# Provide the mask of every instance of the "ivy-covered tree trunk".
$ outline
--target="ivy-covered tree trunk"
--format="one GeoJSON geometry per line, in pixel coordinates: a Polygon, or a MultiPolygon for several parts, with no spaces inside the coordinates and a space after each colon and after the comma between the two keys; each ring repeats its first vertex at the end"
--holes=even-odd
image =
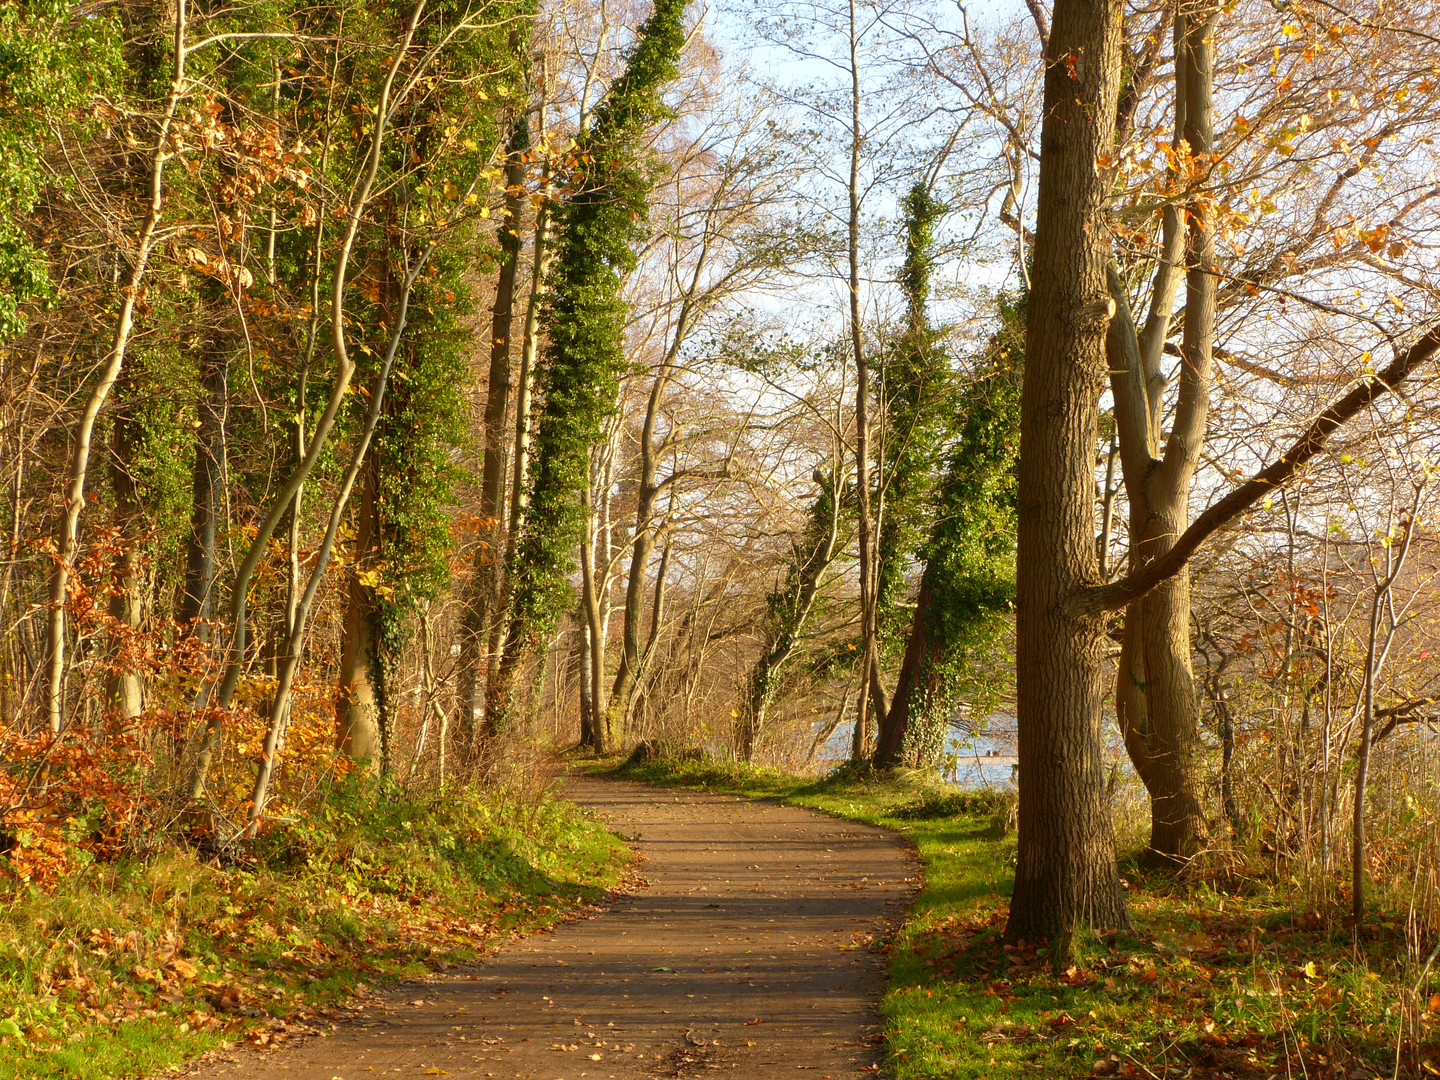
{"type": "Polygon", "coordinates": [[[379,764],[381,718],[373,673],[376,651],[374,628],[374,583],[378,558],[377,493],[379,482],[379,455],[371,452],[364,465],[360,503],[355,518],[355,556],[348,575],[348,593],[338,685],[337,718],[337,748],[353,761],[368,760],[373,768],[379,764]]]}
{"type": "MultiPolygon", "coordinates": [[[[921,539],[929,494],[933,489],[956,401],[954,381],[927,314],[934,254],[934,230],[945,208],[925,182],[916,182],[904,201],[905,257],[898,279],[907,303],[899,341],[880,360],[884,397],[885,435],[882,461],[885,513],[879,535],[877,555],[878,627],[883,638],[895,634],[905,587],[905,566],[921,539]]],[[[884,718],[880,718],[883,741],[884,718]]]]}
{"type": "MultiPolygon", "coordinates": [[[[934,230],[944,208],[924,181],[914,184],[904,200],[905,259],[898,279],[907,301],[903,329],[897,344],[882,361],[883,384],[888,392],[883,466],[885,515],[878,539],[876,588],[878,631],[883,639],[897,634],[907,562],[916,547],[949,425],[947,413],[954,408],[951,382],[945,358],[940,353],[927,313],[934,248],[934,230]]],[[[899,683],[884,713],[878,713],[874,762],[881,767],[898,765],[905,740],[919,658],[929,652],[929,646],[913,640],[906,645],[899,683]]],[[[927,602],[934,592],[922,581],[916,616],[911,619],[911,638],[929,633],[927,602]]]]}
{"type": "Polygon", "coordinates": [[[626,307],[620,295],[623,279],[637,264],[632,245],[643,236],[653,173],[646,158],[644,135],[666,112],[660,92],[677,75],[677,60],[685,39],[683,21],[687,0],[658,0],[629,55],[627,66],[575,147],[574,160],[586,162],[583,174],[572,177],[578,191],[560,212],[560,233],[547,303],[549,346],[540,375],[544,400],[534,440],[534,460],[524,529],[510,573],[514,582],[504,646],[486,706],[486,735],[493,736],[508,726],[515,703],[516,681],[523,662],[544,645],[559,614],[571,607],[570,574],[585,522],[579,496],[588,483],[589,452],[602,440],[604,421],[615,406],[619,378],[625,369],[624,336],[626,307]]]}
{"type": "Polygon", "coordinates": [[[740,720],[740,750],[743,760],[752,761],[760,743],[784,667],[794,650],[810,616],[824,575],[837,556],[840,516],[837,490],[844,487],[844,471],[838,468],[827,477],[817,469],[815,478],[821,489],[811,508],[811,520],[783,586],[771,595],[766,638],[761,654],[752,670],[740,720]]]}
{"type": "Polygon", "coordinates": [[[186,545],[186,561],[178,619],[184,627],[202,641],[209,641],[215,602],[216,553],[217,531],[222,512],[222,490],[221,457],[223,453],[222,428],[227,392],[227,363],[212,340],[201,357],[201,384],[197,407],[197,422],[191,492],[193,498],[189,536],[186,545]]]}
{"type": "Polygon", "coordinates": [[[932,765],[941,752],[958,699],[968,693],[979,707],[995,699],[994,671],[1004,666],[994,662],[1015,597],[1016,465],[1019,441],[1020,379],[1024,307],[1001,301],[1002,327],[989,344],[987,357],[961,386],[947,463],[933,498],[931,531],[918,552],[925,566],[895,692],[873,759],[878,767],[932,765]]]}
{"type": "MultiPolygon", "coordinates": [[[[931,715],[941,701],[945,655],[943,640],[935,625],[938,605],[935,596],[935,573],[928,568],[922,574],[910,631],[890,708],[880,730],[874,757],[875,765],[880,768],[891,768],[905,761],[906,744],[913,739],[912,730],[931,715]]],[[[930,764],[933,759],[926,754],[914,756],[922,759],[910,763],[930,764]]]]}

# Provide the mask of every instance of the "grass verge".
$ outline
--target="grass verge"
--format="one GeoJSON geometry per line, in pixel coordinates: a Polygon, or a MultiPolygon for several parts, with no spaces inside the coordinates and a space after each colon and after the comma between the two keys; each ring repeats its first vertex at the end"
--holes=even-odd
{"type": "Polygon", "coordinates": [[[322,1010],[360,988],[474,958],[497,936],[544,930],[617,885],[630,856],[620,840],[571,804],[550,797],[448,793],[444,799],[417,801],[350,782],[333,787],[301,821],[271,830],[237,863],[225,865],[178,846],[147,857],[93,865],[46,891],[12,881],[0,883],[0,1079],[131,1077],[166,1071],[205,1051],[242,1039],[265,1045],[306,1029],[322,1010]]]}
{"type": "Polygon", "coordinates": [[[900,931],[877,946],[889,954],[892,981],[882,1003],[892,1071],[897,1080],[1009,1080],[1013,1078],[1097,1076],[1227,1080],[1359,1080],[1363,1078],[1440,1076],[1440,1003],[1433,966],[1407,948],[1402,913],[1381,913],[1358,939],[1334,914],[1297,909],[1282,883],[1244,874],[1232,859],[1196,867],[1187,880],[1144,872],[1135,859],[1121,859],[1134,929],[1081,942],[1077,961],[1058,971],[1042,947],[1001,941],[1013,875],[1014,835],[1006,829],[1008,799],[928,784],[913,777],[874,777],[840,771],[820,781],[693,755],[678,760],[585,762],[585,767],[647,782],[775,799],[895,830],[912,842],[924,866],[924,886],[900,931]]]}

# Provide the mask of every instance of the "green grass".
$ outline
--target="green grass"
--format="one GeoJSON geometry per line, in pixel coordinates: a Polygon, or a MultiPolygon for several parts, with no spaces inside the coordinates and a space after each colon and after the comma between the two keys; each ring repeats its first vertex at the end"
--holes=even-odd
{"type": "Polygon", "coordinates": [[[234,864],[223,866],[189,848],[172,845],[149,857],[96,864],[46,890],[12,882],[0,886],[0,1080],[142,1076],[163,1071],[225,1043],[243,1039],[262,1044],[279,1040],[358,988],[474,958],[496,937],[542,930],[616,886],[631,855],[620,840],[571,804],[554,798],[452,793],[432,802],[381,794],[354,783],[335,787],[299,821],[273,830],[234,864]]]}
{"type": "Polygon", "coordinates": [[[1081,941],[1077,961],[1058,971],[1043,949],[1001,941],[1013,874],[1014,836],[1004,830],[1007,800],[928,784],[915,777],[880,778],[843,771],[817,781],[707,758],[640,763],[592,762],[587,767],[654,783],[773,799],[896,830],[914,845],[924,867],[924,885],[902,928],[886,943],[892,978],[880,1008],[886,1020],[891,1070],[898,1080],[973,1080],[1100,1075],[1158,1078],[1260,1078],[1427,1077],[1440,1075],[1440,1041],[1436,1037],[1440,997],[1407,954],[1402,924],[1383,913],[1357,942],[1337,916],[1297,909],[1281,884],[1216,872],[1184,881],[1143,871],[1134,858],[1121,859],[1134,930],[1081,941]]]}

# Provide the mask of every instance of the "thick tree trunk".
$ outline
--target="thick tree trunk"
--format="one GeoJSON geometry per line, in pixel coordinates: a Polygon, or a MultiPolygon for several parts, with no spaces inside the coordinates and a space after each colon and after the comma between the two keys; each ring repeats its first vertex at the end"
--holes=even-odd
{"type": "Polygon", "coordinates": [[[1150,796],[1152,821],[1151,850],[1157,858],[1168,860],[1187,858],[1205,846],[1209,837],[1204,808],[1205,777],[1202,746],[1198,732],[1198,708],[1190,657],[1188,572],[1182,571],[1127,608],[1116,692],[1117,715],[1128,753],[1150,796]]]}
{"type": "Polygon", "coordinates": [[[1109,182],[1102,163],[1112,147],[1120,75],[1122,3],[1117,0],[1058,0],[1047,48],[1037,226],[1022,399],[1017,585],[1017,697],[1019,768],[1019,839],[1014,892],[1006,934],[1009,940],[1068,942],[1078,928],[1125,926],[1127,920],[1104,793],[1101,726],[1102,616],[1069,614],[1067,600],[1099,580],[1094,514],[1097,405],[1107,374],[1104,337],[1113,304],[1107,296],[1105,200],[1109,182]]]}

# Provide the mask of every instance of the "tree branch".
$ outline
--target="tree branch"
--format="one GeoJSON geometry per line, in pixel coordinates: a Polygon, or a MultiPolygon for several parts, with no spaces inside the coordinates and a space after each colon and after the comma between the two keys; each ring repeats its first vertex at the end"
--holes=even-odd
{"type": "Polygon", "coordinates": [[[1286,484],[1302,466],[1324,449],[1331,435],[1369,405],[1394,390],[1440,349],[1440,323],[1436,323],[1380,373],[1366,379],[1316,417],[1304,434],[1281,457],[1208,508],[1180,537],[1173,548],[1142,570],[1110,584],[1094,586],[1076,593],[1066,605],[1073,616],[1092,615],[1126,606],[1178,572],[1205,541],[1267,495],[1286,484]]]}

